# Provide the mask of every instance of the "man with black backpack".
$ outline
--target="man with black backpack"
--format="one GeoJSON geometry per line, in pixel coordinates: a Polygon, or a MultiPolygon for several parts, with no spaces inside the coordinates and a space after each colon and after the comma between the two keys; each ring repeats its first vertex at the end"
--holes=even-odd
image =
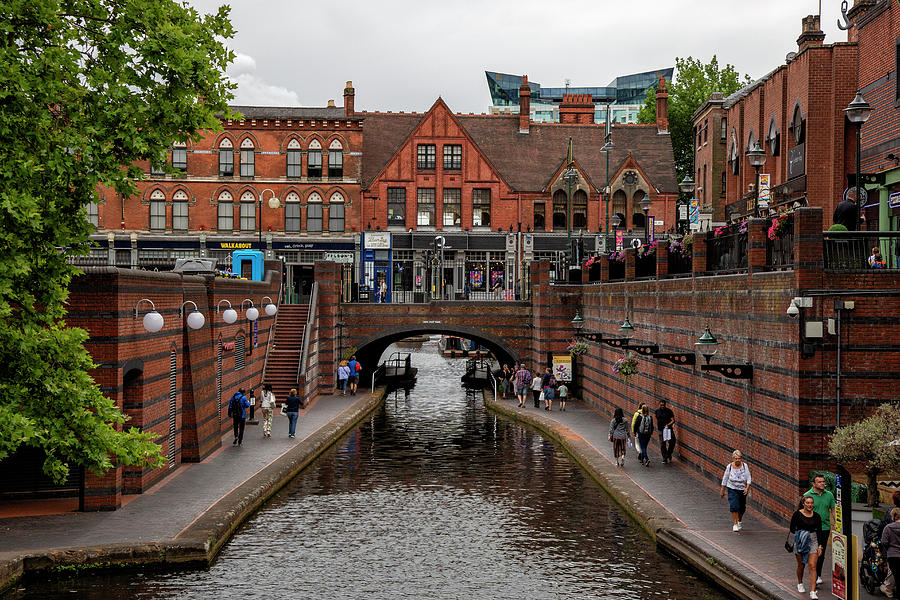
{"type": "Polygon", "coordinates": [[[245,394],[245,390],[241,388],[230,398],[228,409],[228,416],[233,419],[233,424],[234,438],[233,445],[242,445],[242,441],[245,428],[246,420],[250,403],[245,394]]]}

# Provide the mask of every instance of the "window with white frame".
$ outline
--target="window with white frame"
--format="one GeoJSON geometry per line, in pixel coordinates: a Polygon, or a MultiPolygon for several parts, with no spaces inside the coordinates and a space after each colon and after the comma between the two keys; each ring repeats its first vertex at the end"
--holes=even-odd
{"type": "Polygon", "coordinates": [[[234,203],[232,194],[228,191],[224,191],[219,194],[217,204],[217,229],[221,231],[233,231],[234,210],[233,205],[234,203]]]}
{"type": "Polygon", "coordinates": [[[443,191],[443,226],[448,227],[457,227],[461,226],[461,189],[457,188],[445,188],[443,191]]]}
{"type": "Polygon", "coordinates": [[[445,145],[443,148],[443,170],[461,170],[462,149],[462,145],[445,145]]]}
{"type": "Polygon", "coordinates": [[[160,190],[155,190],[151,193],[150,200],[150,230],[165,230],[166,226],[166,215],[165,194],[160,190]]]}
{"type": "Polygon", "coordinates": [[[240,157],[240,177],[251,177],[255,176],[255,150],[253,142],[250,138],[246,138],[241,142],[240,157]]]}
{"type": "Polygon", "coordinates": [[[387,209],[388,225],[405,227],[406,199],[406,188],[388,188],[387,193],[387,209]]]}
{"type": "Polygon", "coordinates": [[[343,177],[343,153],[341,144],[338,140],[334,140],[329,144],[328,163],[328,178],[339,178],[343,177]]]}
{"type": "Polygon", "coordinates": [[[99,206],[97,202],[89,202],[86,206],[86,214],[88,222],[95,228],[99,226],[99,206]]]}
{"type": "Polygon", "coordinates": [[[435,188],[417,188],[417,226],[435,226],[435,188]]]}
{"type": "Polygon", "coordinates": [[[473,189],[473,227],[490,227],[491,223],[491,189],[473,189]]]}
{"type": "Polygon", "coordinates": [[[234,156],[233,145],[230,139],[224,138],[220,141],[219,148],[219,176],[234,176],[234,156]]]}
{"type": "Polygon", "coordinates": [[[298,140],[296,139],[291,139],[287,146],[286,155],[286,176],[290,178],[297,178],[302,176],[301,163],[302,165],[302,149],[298,140]]]}
{"type": "Polygon", "coordinates": [[[295,192],[289,192],[285,198],[285,223],[284,227],[286,232],[300,232],[301,228],[301,219],[300,196],[295,192]]]}
{"type": "Polygon", "coordinates": [[[187,169],[187,150],[186,143],[182,142],[174,142],[172,150],[172,167],[177,170],[184,171],[187,169]]]}
{"type": "Polygon", "coordinates": [[[252,231],[256,230],[256,199],[253,193],[248,190],[241,195],[240,204],[240,231],[252,231]]]}
{"type": "Polygon", "coordinates": [[[323,228],[323,213],[322,198],[318,193],[314,192],[307,198],[307,231],[314,232],[321,232],[323,228]]]}
{"type": "Polygon", "coordinates": [[[172,215],[172,230],[185,231],[189,229],[189,208],[189,198],[187,194],[184,190],[178,190],[173,194],[172,215]]]}
{"type": "Polygon", "coordinates": [[[322,178],[322,147],[320,141],[313,139],[308,146],[307,159],[307,176],[310,178],[322,178]]]}
{"type": "Polygon", "coordinates": [[[342,194],[336,192],[330,197],[329,204],[329,232],[344,232],[345,224],[344,210],[345,206],[342,194]]]}

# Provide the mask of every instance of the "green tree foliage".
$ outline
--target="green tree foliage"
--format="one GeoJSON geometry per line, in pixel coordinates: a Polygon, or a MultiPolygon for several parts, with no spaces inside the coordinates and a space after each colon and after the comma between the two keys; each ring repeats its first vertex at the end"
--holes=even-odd
{"type": "MultiPolygon", "coordinates": [[[[668,89],[668,113],[669,129],[672,141],[678,182],[692,171],[693,154],[692,115],[714,92],[720,92],[728,96],[750,82],[749,76],[741,77],[732,65],[727,64],[721,69],[714,54],[709,63],[705,64],[691,57],[675,59],[676,69],[674,78],[668,89]]],[[[638,114],[638,122],[643,123],[655,123],[656,117],[655,88],[648,91],[645,101],[638,114]]]]}
{"type": "Polygon", "coordinates": [[[877,506],[879,496],[877,484],[878,475],[886,472],[890,473],[900,470],[900,405],[886,403],[880,406],[875,413],[863,420],[837,429],[829,442],[829,452],[836,461],[843,464],[858,463],[864,466],[867,477],[868,497],[870,505],[877,506]]]}
{"type": "MultiPolygon", "coordinates": [[[[102,395],[87,371],[94,366],[83,345],[88,335],[82,330],[65,326],[68,286],[77,270],[68,265],[67,257],[86,252],[90,229],[84,206],[97,199],[101,185],[127,196],[141,174],[133,162],[161,155],[175,140],[197,139],[201,130],[221,127],[216,113],[226,114],[233,86],[223,72],[234,56],[222,43],[234,34],[225,6],[213,15],[200,16],[195,10],[172,0],[0,0],[0,365],[0,461],[25,445],[45,451],[44,472],[61,482],[70,466],[82,465],[99,474],[116,463],[156,465],[162,460],[150,434],[122,428],[126,418],[111,400],[102,395]]],[[[111,192],[106,201],[117,201],[111,192]]]]}

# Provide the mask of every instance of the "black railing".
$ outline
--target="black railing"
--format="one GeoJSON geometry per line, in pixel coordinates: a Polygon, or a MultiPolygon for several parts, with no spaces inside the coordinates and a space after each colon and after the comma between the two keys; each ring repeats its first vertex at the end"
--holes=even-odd
{"type": "Polygon", "coordinates": [[[766,265],[773,270],[780,270],[793,268],[794,260],[794,241],[793,234],[788,234],[773,240],[766,236],[766,265]]]}
{"type": "Polygon", "coordinates": [[[635,260],[635,277],[637,278],[652,277],[656,275],[656,265],[657,257],[655,251],[654,253],[637,256],[635,260]]]}
{"type": "Polygon", "coordinates": [[[690,255],[685,256],[678,252],[672,252],[670,251],[668,255],[668,274],[672,275],[688,273],[692,273],[692,256],[690,255]]]}
{"type": "Polygon", "coordinates": [[[827,231],[823,233],[824,239],[824,269],[834,271],[878,270],[893,271],[900,269],[900,232],[853,232],[827,231]]]}
{"type": "Polygon", "coordinates": [[[624,261],[619,261],[609,260],[609,281],[622,280],[625,278],[625,265],[624,261]]]}
{"type": "Polygon", "coordinates": [[[747,268],[747,232],[721,235],[707,240],[707,271],[733,271],[747,268]]]}

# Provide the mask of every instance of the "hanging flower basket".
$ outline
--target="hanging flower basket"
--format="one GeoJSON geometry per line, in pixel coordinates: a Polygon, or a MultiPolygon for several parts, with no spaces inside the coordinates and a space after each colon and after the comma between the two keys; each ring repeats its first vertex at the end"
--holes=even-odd
{"type": "Polygon", "coordinates": [[[789,234],[793,233],[793,213],[788,213],[776,217],[773,219],[768,231],[768,238],[773,241],[784,237],[789,234]]]}
{"type": "Polygon", "coordinates": [[[625,250],[617,250],[610,253],[608,258],[610,262],[625,262],[625,250]]]}
{"type": "Polygon", "coordinates": [[[639,257],[645,257],[654,256],[656,253],[658,245],[658,242],[655,240],[648,245],[643,245],[638,249],[637,253],[639,257]]]}
{"type": "Polygon", "coordinates": [[[591,256],[585,263],[585,268],[589,268],[593,266],[595,264],[599,264],[600,260],[600,256],[591,256]]]}
{"type": "Polygon", "coordinates": [[[567,347],[567,351],[574,356],[581,356],[585,354],[589,351],[589,346],[585,341],[579,340],[572,340],[567,347]]]}
{"type": "Polygon", "coordinates": [[[613,373],[617,375],[627,384],[630,377],[638,372],[638,365],[633,353],[627,352],[625,355],[620,357],[614,364],[612,368],[613,373]]]}

